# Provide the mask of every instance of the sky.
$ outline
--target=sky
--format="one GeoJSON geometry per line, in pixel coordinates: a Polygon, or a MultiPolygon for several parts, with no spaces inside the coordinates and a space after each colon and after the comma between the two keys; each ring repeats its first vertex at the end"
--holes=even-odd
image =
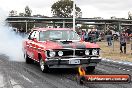
{"type": "MultiPolygon", "coordinates": [[[[88,18],[99,17],[105,18],[109,18],[113,16],[114,16],[118,18],[128,18],[128,13],[130,10],[132,14],[132,0],[76,0],[76,4],[81,8],[82,12],[82,17],[88,18]]],[[[0,10],[2,10],[8,14],[10,10],[15,10],[18,12],[16,13],[24,12],[24,9],[27,5],[32,10],[32,14],[39,14],[47,16],[52,16],[51,12],[51,8],[52,4],[56,2],[57,1],[59,0],[0,0],[0,10]]]]}

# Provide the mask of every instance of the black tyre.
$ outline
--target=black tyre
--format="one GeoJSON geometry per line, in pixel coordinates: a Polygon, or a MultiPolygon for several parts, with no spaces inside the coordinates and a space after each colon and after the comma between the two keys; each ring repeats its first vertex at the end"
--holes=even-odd
{"type": "Polygon", "coordinates": [[[26,53],[24,53],[24,57],[25,61],[27,64],[31,64],[32,63],[32,59],[30,59],[26,53]]]}
{"type": "Polygon", "coordinates": [[[86,80],[87,79],[83,76],[79,78],[79,82],[81,85],[85,84],[86,80]]]}
{"type": "Polygon", "coordinates": [[[49,69],[48,64],[47,66],[41,57],[39,63],[41,71],[45,73],[49,72],[49,69]]]}
{"type": "Polygon", "coordinates": [[[87,72],[93,72],[95,70],[95,66],[88,66],[90,67],[86,67],[87,72]]]}

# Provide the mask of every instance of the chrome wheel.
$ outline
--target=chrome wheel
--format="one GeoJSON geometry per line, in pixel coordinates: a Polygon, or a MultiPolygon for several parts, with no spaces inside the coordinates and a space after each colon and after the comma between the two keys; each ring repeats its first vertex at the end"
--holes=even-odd
{"type": "Polygon", "coordinates": [[[39,64],[40,62],[40,67],[41,71],[45,73],[48,72],[49,68],[48,67],[45,63],[41,57],[39,64]]]}
{"type": "Polygon", "coordinates": [[[40,63],[40,67],[42,72],[43,71],[45,67],[44,66],[44,62],[41,58],[40,63]]]}

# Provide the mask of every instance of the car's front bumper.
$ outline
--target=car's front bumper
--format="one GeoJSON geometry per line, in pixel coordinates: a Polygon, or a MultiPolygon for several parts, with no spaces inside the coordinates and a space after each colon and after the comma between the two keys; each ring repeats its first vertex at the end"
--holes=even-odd
{"type": "Polygon", "coordinates": [[[71,58],[61,59],[63,58],[59,59],[46,59],[45,61],[47,65],[51,68],[74,68],[80,66],[80,65],[84,67],[91,66],[96,66],[98,62],[99,63],[101,61],[101,57],[90,57],[88,58],[71,58]],[[71,60],[75,60],[80,62],[78,63],[79,62],[75,63],[70,63],[71,60]]]}

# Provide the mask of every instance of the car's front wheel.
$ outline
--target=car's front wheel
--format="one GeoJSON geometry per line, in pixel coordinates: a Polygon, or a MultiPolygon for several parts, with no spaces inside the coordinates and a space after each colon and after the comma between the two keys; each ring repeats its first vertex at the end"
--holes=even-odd
{"type": "Polygon", "coordinates": [[[49,69],[48,65],[46,65],[42,58],[41,58],[39,62],[41,71],[45,73],[46,73],[50,70],[49,69]]]}

